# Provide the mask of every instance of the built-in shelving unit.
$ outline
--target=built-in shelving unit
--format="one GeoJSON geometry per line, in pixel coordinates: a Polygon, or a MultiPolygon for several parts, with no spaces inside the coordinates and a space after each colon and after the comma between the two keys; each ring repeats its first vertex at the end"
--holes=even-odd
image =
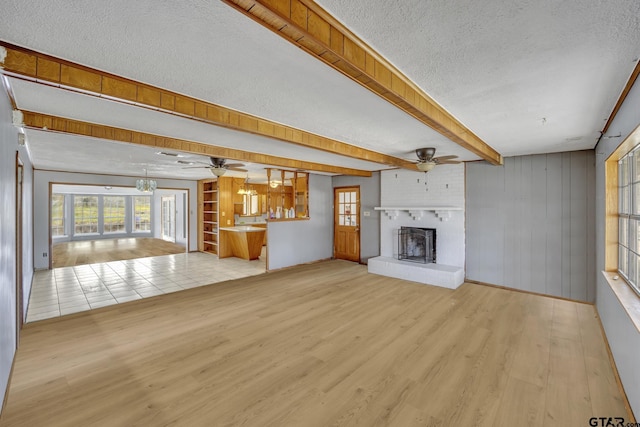
{"type": "Polygon", "coordinates": [[[219,209],[218,204],[219,202],[217,180],[203,180],[198,183],[199,216],[198,227],[199,231],[198,236],[198,247],[199,251],[218,254],[219,234],[219,209]]]}

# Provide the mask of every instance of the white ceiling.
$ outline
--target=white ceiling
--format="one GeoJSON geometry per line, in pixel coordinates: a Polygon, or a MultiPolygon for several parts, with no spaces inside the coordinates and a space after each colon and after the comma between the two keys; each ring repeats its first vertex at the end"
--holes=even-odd
{"type": "MultiPolygon", "coordinates": [[[[597,2],[590,0],[489,0],[478,2],[455,0],[406,0],[398,3],[385,0],[319,0],[321,5],[380,53],[494,149],[506,156],[593,148],[602,129],[640,55],[640,3],[636,0],[597,2]]],[[[3,0],[0,22],[0,40],[224,106],[389,155],[412,158],[411,150],[426,146],[436,146],[439,155],[455,154],[465,161],[478,158],[268,30],[219,1],[124,0],[71,2],[67,1],[3,0]]],[[[385,166],[318,151],[115,102],[11,78],[18,108],[86,121],[274,155],[367,170],[380,170],[385,166]]],[[[211,176],[207,170],[182,169],[172,158],[162,159],[150,148],[80,137],[71,137],[30,130],[26,135],[36,168],[136,175],[144,164],[154,176],[196,179],[211,176]]],[[[265,165],[247,165],[251,171],[261,172],[265,165]]]]}

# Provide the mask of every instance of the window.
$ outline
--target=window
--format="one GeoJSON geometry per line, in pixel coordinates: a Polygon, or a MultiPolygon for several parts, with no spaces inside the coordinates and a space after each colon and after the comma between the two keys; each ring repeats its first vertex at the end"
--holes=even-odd
{"type": "Polygon", "coordinates": [[[51,203],[51,234],[53,237],[58,236],[66,236],[65,227],[65,196],[62,194],[52,194],[51,203]]]}
{"type": "Polygon", "coordinates": [[[618,211],[619,218],[618,237],[618,270],[629,282],[636,292],[640,293],[640,185],[640,149],[636,148],[620,160],[618,166],[618,198],[619,202],[618,211]]]}
{"type": "Polygon", "coordinates": [[[80,196],[76,195],[74,198],[74,234],[83,234],[98,233],[98,196],[80,196]]]}
{"type": "Polygon", "coordinates": [[[150,212],[151,208],[150,203],[150,196],[136,196],[132,199],[134,200],[134,232],[146,232],[150,231],[150,221],[151,217],[150,212]]]}
{"type": "Polygon", "coordinates": [[[103,201],[103,216],[104,226],[103,233],[122,233],[126,232],[125,223],[125,196],[104,196],[103,201]]]}

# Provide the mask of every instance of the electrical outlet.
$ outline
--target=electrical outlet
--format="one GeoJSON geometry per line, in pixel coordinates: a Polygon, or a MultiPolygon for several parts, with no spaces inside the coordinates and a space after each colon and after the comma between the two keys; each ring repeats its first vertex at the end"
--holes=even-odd
{"type": "Polygon", "coordinates": [[[363,211],[363,214],[365,217],[369,217],[370,215],[370,211],[363,211]]]}
{"type": "Polygon", "coordinates": [[[228,219],[227,221],[227,225],[231,225],[231,220],[228,219]]]}
{"type": "Polygon", "coordinates": [[[227,213],[224,211],[222,211],[221,214],[222,217],[227,216],[225,214],[227,213]]]}

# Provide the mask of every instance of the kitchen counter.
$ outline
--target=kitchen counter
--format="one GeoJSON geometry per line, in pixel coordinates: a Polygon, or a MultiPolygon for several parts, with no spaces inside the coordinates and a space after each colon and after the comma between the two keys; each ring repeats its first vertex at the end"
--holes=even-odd
{"type": "Polygon", "coordinates": [[[232,257],[232,256],[248,260],[254,260],[259,258],[261,252],[266,230],[265,228],[246,225],[231,227],[221,227],[219,230],[222,235],[221,243],[218,254],[219,258],[232,257]]]}
{"type": "Polygon", "coordinates": [[[264,228],[256,227],[249,225],[238,225],[240,226],[228,227],[222,227],[219,229],[225,231],[238,232],[257,232],[264,231],[264,228]]]}

